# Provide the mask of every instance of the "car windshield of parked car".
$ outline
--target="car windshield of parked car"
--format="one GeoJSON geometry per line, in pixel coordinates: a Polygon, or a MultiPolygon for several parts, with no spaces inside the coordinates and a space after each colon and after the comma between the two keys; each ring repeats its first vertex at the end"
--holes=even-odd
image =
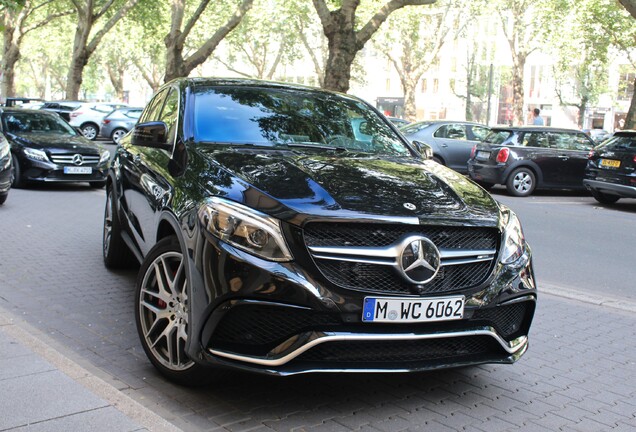
{"type": "Polygon", "coordinates": [[[599,147],[604,150],[615,151],[623,151],[627,150],[632,151],[636,150],[636,136],[623,136],[619,135],[613,137],[599,147]]]}
{"type": "Polygon", "coordinates": [[[491,130],[489,134],[484,138],[483,142],[493,144],[502,144],[512,135],[512,131],[506,130],[491,130]]]}
{"type": "Polygon", "coordinates": [[[328,150],[344,150],[393,155],[410,155],[410,151],[382,118],[365,104],[352,98],[321,92],[272,88],[219,86],[196,89],[195,96],[194,134],[196,142],[243,144],[312,148],[328,150]]]}
{"type": "Polygon", "coordinates": [[[29,113],[31,112],[17,113],[13,112],[11,113],[3,113],[2,116],[3,127],[7,132],[16,134],[27,133],[42,133],[68,135],[76,135],[75,130],[55,114],[49,115],[42,113],[29,113]]]}

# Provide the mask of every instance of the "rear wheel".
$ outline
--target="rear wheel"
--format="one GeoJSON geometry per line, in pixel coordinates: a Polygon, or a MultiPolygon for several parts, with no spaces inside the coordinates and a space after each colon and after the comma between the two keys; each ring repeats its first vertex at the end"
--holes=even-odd
{"type": "Polygon", "coordinates": [[[619,196],[605,194],[601,192],[594,190],[590,190],[591,194],[594,198],[594,199],[600,203],[605,204],[613,204],[617,202],[620,198],[619,196]]]}
{"type": "Polygon", "coordinates": [[[8,196],[8,192],[4,192],[6,193],[0,193],[0,205],[4,204],[8,196]]]}
{"type": "Polygon", "coordinates": [[[435,162],[441,165],[445,165],[444,161],[440,158],[436,156],[433,156],[431,159],[435,162]]]}
{"type": "Polygon", "coordinates": [[[85,138],[89,139],[90,140],[95,140],[99,132],[99,129],[97,125],[90,123],[86,123],[80,127],[81,132],[85,138]]]}
{"type": "Polygon", "coordinates": [[[127,268],[137,261],[122,238],[122,231],[119,219],[116,210],[116,205],[114,201],[114,194],[111,187],[107,191],[104,216],[103,233],[103,257],[106,268],[115,269],[127,268]]]}
{"type": "Polygon", "coordinates": [[[136,303],[135,313],[138,332],[144,350],[149,359],[162,375],[174,382],[183,385],[196,386],[205,384],[216,378],[216,370],[196,363],[187,356],[185,348],[189,335],[189,313],[190,301],[188,291],[188,282],[183,255],[176,237],[167,237],[160,241],[151,249],[143,263],[137,279],[135,299],[136,303]]]}
{"type": "Polygon", "coordinates": [[[511,195],[521,197],[529,196],[534,190],[536,186],[536,178],[534,173],[528,168],[522,167],[515,170],[510,174],[506,183],[507,190],[511,195]]]}
{"type": "Polygon", "coordinates": [[[111,134],[111,138],[112,140],[115,144],[119,144],[120,139],[128,132],[126,130],[121,128],[117,128],[111,134]]]}

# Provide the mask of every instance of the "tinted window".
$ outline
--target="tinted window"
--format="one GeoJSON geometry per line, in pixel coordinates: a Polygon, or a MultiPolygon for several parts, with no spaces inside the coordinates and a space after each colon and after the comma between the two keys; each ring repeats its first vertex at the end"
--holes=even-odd
{"type": "Polygon", "coordinates": [[[636,136],[614,136],[599,147],[605,150],[617,151],[626,150],[636,150],[636,136]]]}
{"type": "Polygon", "coordinates": [[[2,118],[4,128],[7,132],[19,134],[20,133],[44,133],[68,135],[76,135],[76,131],[56,115],[48,115],[41,113],[28,113],[3,113],[2,118]]]}
{"type": "Polygon", "coordinates": [[[475,139],[479,141],[484,141],[488,134],[489,134],[490,130],[489,128],[478,126],[472,126],[472,132],[474,136],[475,139]]]}
{"type": "Polygon", "coordinates": [[[462,140],[466,140],[466,129],[465,125],[457,124],[450,124],[441,126],[434,134],[434,137],[439,138],[451,139],[462,140]]]}
{"type": "Polygon", "coordinates": [[[428,127],[431,123],[425,122],[419,122],[421,123],[417,123],[406,125],[400,128],[401,132],[405,134],[413,134],[428,127]]]}
{"type": "Polygon", "coordinates": [[[593,145],[590,141],[584,134],[558,133],[551,133],[550,135],[551,147],[562,150],[575,150],[588,151],[592,149],[593,145]]]}
{"type": "Polygon", "coordinates": [[[140,119],[141,124],[144,122],[155,121],[158,119],[160,111],[167,92],[168,91],[164,90],[159,93],[153,98],[145,109],[140,119]]]}
{"type": "Polygon", "coordinates": [[[488,133],[488,135],[484,138],[484,142],[488,143],[497,144],[502,144],[513,134],[512,131],[498,130],[493,130],[488,133]]]}
{"type": "Polygon", "coordinates": [[[526,132],[523,136],[521,143],[522,146],[531,147],[546,148],[550,148],[550,143],[549,134],[542,132],[526,132]]]}
{"type": "Polygon", "coordinates": [[[225,87],[200,88],[195,95],[194,116],[194,132],[196,141],[244,144],[287,145],[342,147],[346,149],[389,154],[410,154],[408,149],[381,117],[362,102],[348,97],[310,91],[265,88],[225,87]]]}
{"type": "Polygon", "coordinates": [[[171,89],[167,97],[160,116],[158,120],[163,122],[167,125],[168,129],[168,142],[171,143],[174,141],[177,125],[179,98],[178,92],[174,89],[171,89]]]}

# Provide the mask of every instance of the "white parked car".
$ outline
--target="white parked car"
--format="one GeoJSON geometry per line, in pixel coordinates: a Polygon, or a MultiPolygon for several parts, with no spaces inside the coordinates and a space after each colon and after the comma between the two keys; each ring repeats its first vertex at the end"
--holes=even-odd
{"type": "Polygon", "coordinates": [[[88,139],[92,140],[96,139],[99,134],[101,123],[104,117],[114,110],[127,106],[126,104],[118,103],[83,103],[70,113],[70,124],[75,127],[79,128],[83,135],[88,139]]]}

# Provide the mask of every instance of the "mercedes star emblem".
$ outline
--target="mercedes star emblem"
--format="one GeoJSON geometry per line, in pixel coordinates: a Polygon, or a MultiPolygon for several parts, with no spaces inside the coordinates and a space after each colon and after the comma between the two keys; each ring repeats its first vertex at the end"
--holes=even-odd
{"type": "Polygon", "coordinates": [[[75,154],[72,159],[73,164],[78,166],[83,164],[83,158],[81,154],[75,154]]]}
{"type": "Polygon", "coordinates": [[[430,281],[436,276],[441,264],[440,254],[437,248],[428,238],[422,237],[418,237],[409,242],[404,248],[401,253],[399,265],[402,275],[407,281],[418,284],[424,284],[430,281]]]}

